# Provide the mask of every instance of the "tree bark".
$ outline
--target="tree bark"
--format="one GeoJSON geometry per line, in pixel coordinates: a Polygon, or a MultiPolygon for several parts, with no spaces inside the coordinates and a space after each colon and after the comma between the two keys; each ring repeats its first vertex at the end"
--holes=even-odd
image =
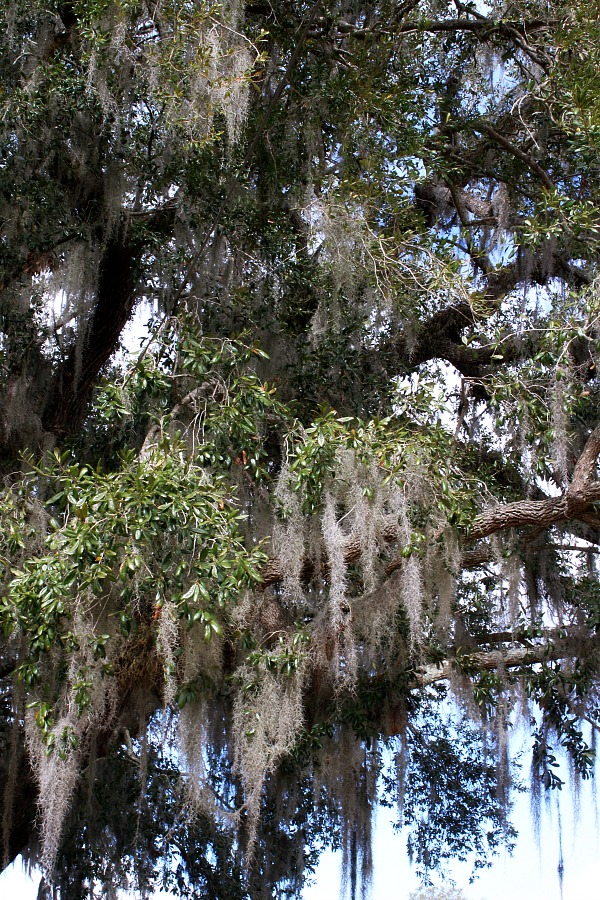
{"type": "Polygon", "coordinates": [[[79,430],[87,412],[89,402],[100,372],[115,350],[124,327],[130,319],[136,297],[135,291],[140,265],[141,246],[114,240],[108,243],[104,251],[100,266],[96,305],[89,324],[81,323],[80,328],[85,328],[85,333],[78,336],[76,345],[72,347],[63,363],[56,369],[51,383],[42,417],[42,427],[59,441],[79,430]]]}
{"type": "MultiPolygon", "coordinates": [[[[440,681],[450,679],[453,674],[460,674],[467,666],[469,671],[477,671],[502,670],[581,656],[583,652],[583,642],[581,636],[560,639],[532,647],[515,647],[503,650],[467,653],[460,661],[455,658],[445,660],[438,665],[431,665],[421,668],[414,676],[416,686],[424,687],[440,681]]],[[[588,640],[585,647],[586,656],[599,650],[599,643],[597,638],[592,641],[588,640]]]]}

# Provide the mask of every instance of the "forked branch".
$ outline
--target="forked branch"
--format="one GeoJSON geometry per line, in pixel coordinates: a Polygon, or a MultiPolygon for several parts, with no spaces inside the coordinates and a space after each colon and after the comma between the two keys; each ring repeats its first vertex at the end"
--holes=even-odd
{"type": "Polygon", "coordinates": [[[470,540],[474,541],[509,528],[528,526],[546,528],[558,522],[573,520],[588,521],[591,505],[600,500],[600,482],[596,478],[596,468],[597,458],[600,451],[600,425],[590,435],[575,467],[571,484],[560,496],[543,500],[523,500],[497,506],[486,511],[475,519],[469,533],[470,540]]]}

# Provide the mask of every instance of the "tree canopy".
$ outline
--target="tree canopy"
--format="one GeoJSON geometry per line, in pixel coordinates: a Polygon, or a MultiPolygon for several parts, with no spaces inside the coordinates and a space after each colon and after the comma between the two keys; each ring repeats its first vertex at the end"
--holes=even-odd
{"type": "Polygon", "coordinates": [[[510,727],[520,717],[531,730],[531,793],[560,788],[556,748],[566,749],[574,780],[592,776],[599,687],[600,355],[600,19],[590,0],[462,2],[458,0],[278,0],[10,0],[0,7],[0,623],[0,778],[4,863],[21,853],[44,866],[45,882],[69,900],[128,887],[229,900],[298,896],[324,845],[341,847],[350,893],[369,885],[372,814],[378,802],[397,807],[411,854],[424,877],[450,859],[467,858],[476,870],[516,837],[510,822],[510,727]]]}

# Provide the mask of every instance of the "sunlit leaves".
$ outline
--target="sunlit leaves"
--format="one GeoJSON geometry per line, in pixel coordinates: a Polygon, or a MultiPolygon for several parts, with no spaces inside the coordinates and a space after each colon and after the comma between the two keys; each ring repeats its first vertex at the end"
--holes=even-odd
{"type": "MultiPolygon", "coordinates": [[[[204,625],[206,639],[223,628],[213,609],[227,610],[244,587],[255,582],[263,555],[258,549],[245,552],[239,531],[240,515],[221,478],[209,478],[204,470],[191,463],[164,440],[143,463],[134,458],[123,460],[120,470],[106,474],[56,457],[48,466],[38,470],[40,478],[60,490],[53,492],[48,504],[54,513],[54,527],[43,540],[42,554],[23,559],[22,568],[13,572],[3,602],[3,625],[7,635],[16,627],[28,635],[30,650],[34,657],[49,651],[56,644],[72,650],[70,621],[77,607],[92,621],[108,604],[124,629],[152,597],[172,600],[189,625],[204,625]]],[[[109,633],[90,637],[93,656],[103,658],[109,633]]]]}

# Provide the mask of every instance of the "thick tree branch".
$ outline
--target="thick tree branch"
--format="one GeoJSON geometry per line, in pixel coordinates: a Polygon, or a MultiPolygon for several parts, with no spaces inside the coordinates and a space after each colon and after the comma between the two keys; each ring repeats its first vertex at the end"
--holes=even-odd
{"type": "MultiPolygon", "coordinates": [[[[564,657],[564,652],[553,646],[546,645],[539,648],[513,648],[503,653],[499,651],[479,652],[468,655],[469,666],[482,670],[506,669],[564,657]]],[[[461,671],[454,660],[445,660],[442,664],[427,666],[422,671],[415,674],[415,681],[419,687],[424,687],[440,681],[451,679],[454,673],[461,671]]]]}
{"type": "Polygon", "coordinates": [[[139,269],[141,247],[113,239],[105,248],[100,267],[96,306],[85,335],[78,338],[78,342],[55,372],[50,388],[42,418],[43,428],[60,440],[74,433],[80,426],[86,414],[88,404],[102,367],[108,362],[131,315],[136,298],[135,291],[139,269]]]}
{"type": "Polygon", "coordinates": [[[142,258],[147,245],[157,236],[171,236],[177,209],[170,203],[144,213],[144,230],[133,237],[129,235],[129,211],[124,211],[121,231],[105,244],[100,264],[95,306],[89,322],[81,321],[78,326],[83,330],[63,361],[54,371],[41,415],[43,429],[61,440],[76,432],[80,427],[87,413],[89,403],[100,373],[116,349],[123,330],[129,321],[137,298],[138,279],[142,270],[142,258]]]}
{"type": "MultiPolygon", "coordinates": [[[[22,744],[18,750],[19,758],[17,775],[13,789],[12,804],[12,811],[9,815],[10,827],[7,846],[3,848],[3,859],[0,871],[2,871],[30,846],[39,840],[37,824],[37,807],[38,787],[25,750],[22,744]]],[[[0,776],[0,797],[5,798],[12,788],[8,785],[8,767],[0,776]]]]}
{"type": "Polygon", "coordinates": [[[416,334],[398,333],[382,344],[377,358],[373,359],[372,349],[364,356],[367,370],[381,366],[381,360],[389,359],[388,366],[394,366],[398,369],[413,369],[434,359],[442,359],[454,366],[466,378],[480,378],[497,368],[520,359],[532,357],[539,349],[540,331],[505,336],[499,351],[496,343],[490,343],[484,346],[466,346],[461,339],[463,334],[477,324],[478,314],[475,309],[492,315],[505,297],[526,281],[542,285],[557,276],[580,287],[589,283],[588,274],[568,264],[558,252],[554,257],[552,266],[543,268],[541,260],[533,260],[534,266],[526,271],[521,261],[517,260],[509,265],[486,272],[484,289],[472,307],[467,301],[451,305],[435,313],[418,327],[416,334]]]}
{"type": "MultiPolygon", "coordinates": [[[[525,39],[527,35],[549,30],[561,23],[556,19],[506,20],[493,20],[482,17],[472,19],[464,18],[433,20],[424,19],[394,24],[394,34],[427,33],[433,34],[440,33],[453,33],[470,32],[487,39],[494,34],[504,34],[514,39],[515,35],[525,39]]],[[[360,26],[342,20],[336,24],[335,29],[339,35],[350,35],[355,38],[362,39],[379,34],[390,33],[377,22],[368,27],[360,26]]],[[[322,33],[315,31],[312,33],[321,37],[322,33]]]]}
{"type": "Polygon", "coordinates": [[[571,484],[562,495],[544,500],[522,500],[492,508],[483,513],[475,519],[469,533],[469,540],[474,541],[510,528],[529,526],[546,528],[558,522],[579,519],[585,521],[592,504],[600,500],[600,481],[596,480],[596,468],[597,458],[600,451],[600,425],[590,435],[575,467],[571,484]]]}
{"type": "Polygon", "coordinates": [[[418,671],[414,677],[418,687],[424,687],[443,680],[448,680],[455,674],[468,669],[469,672],[513,669],[551,661],[578,657],[585,653],[586,657],[598,650],[598,639],[584,641],[580,636],[569,636],[532,647],[515,647],[504,650],[475,652],[461,656],[459,664],[455,658],[443,661],[440,665],[429,665],[418,671]]]}
{"type": "MultiPolygon", "coordinates": [[[[261,570],[262,584],[263,588],[280,583],[285,576],[279,558],[271,558],[261,570]]],[[[350,565],[360,559],[363,547],[360,537],[351,534],[346,541],[344,548],[344,565],[350,565]]],[[[399,527],[396,519],[391,518],[383,527],[381,537],[388,542],[392,542],[398,539],[399,527]]],[[[302,578],[308,580],[313,576],[313,563],[308,559],[303,563],[302,578]]]]}
{"type": "MultiPolygon", "coordinates": [[[[413,369],[434,359],[441,359],[450,363],[466,378],[480,378],[492,369],[536,352],[538,334],[513,335],[503,340],[501,359],[495,344],[491,343],[484,346],[468,346],[461,342],[461,335],[476,324],[476,313],[468,303],[464,302],[447,307],[434,314],[419,327],[416,336],[410,336],[401,331],[381,347],[380,356],[390,358],[390,365],[395,365],[397,369],[413,369]]],[[[480,306],[488,306],[490,313],[497,307],[498,302],[518,284],[519,279],[516,265],[490,273],[487,277],[487,288],[480,306]]],[[[369,366],[369,358],[365,364],[369,366]]]]}

